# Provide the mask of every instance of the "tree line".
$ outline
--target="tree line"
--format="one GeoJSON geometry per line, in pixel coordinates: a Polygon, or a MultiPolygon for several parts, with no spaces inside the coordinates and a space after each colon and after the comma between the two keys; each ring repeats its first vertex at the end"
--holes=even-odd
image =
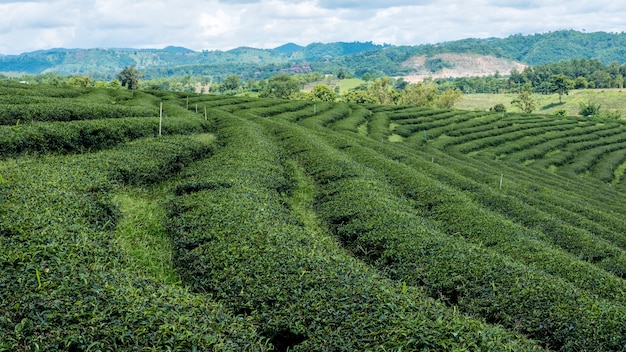
{"type": "Polygon", "coordinates": [[[558,85],[566,85],[568,89],[591,89],[624,88],[626,73],[626,64],[619,65],[616,61],[606,65],[595,59],[574,59],[567,61],[562,61],[543,65],[529,66],[520,72],[514,68],[506,77],[497,72],[493,75],[484,77],[468,77],[441,79],[434,80],[441,85],[456,88],[468,94],[483,93],[517,93],[530,87],[531,91],[540,94],[549,94],[558,93],[559,90],[563,91],[563,87],[558,85]]]}

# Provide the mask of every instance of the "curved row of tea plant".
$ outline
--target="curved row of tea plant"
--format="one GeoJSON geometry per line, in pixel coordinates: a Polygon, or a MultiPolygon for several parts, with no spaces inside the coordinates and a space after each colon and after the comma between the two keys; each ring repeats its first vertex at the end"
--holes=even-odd
{"type": "MultiPolygon", "coordinates": [[[[72,153],[92,151],[109,148],[121,143],[148,136],[157,136],[159,132],[159,118],[138,118],[134,117],[61,122],[46,122],[34,123],[16,126],[0,126],[0,158],[14,157],[23,154],[72,153]]],[[[168,117],[162,122],[161,131],[162,135],[203,133],[208,132],[212,124],[199,118],[179,117],[168,117]]]]}
{"type": "Polygon", "coordinates": [[[236,316],[233,312],[205,296],[191,293],[183,287],[168,285],[143,277],[128,269],[130,262],[117,243],[113,233],[120,215],[112,201],[110,191],[119,183],[145,185],[162,181],[172,176],[184,165],[210,152],[210,146],[198,138],[178,137],[165,137],[158,139],[141,140],[114,149],[92,154],[35,158],[22,158],[0,163],[0,199],[2,203],[0,214],[0,269],[0,351],[164,350],[268,350],[266,343],[250,320],[236,316]]]}
{"type": "MultiPolygon", "coordinates": [[[[459,158],[453,158],[431,149],[428,156],[421,156],[412,149],[407,150],[399,155],[397,145],[393,148],[376,145],[372,147],[383,152],[389,158],[398,160],[454,188],[449,196],[452,200],[458,192],[464,192],[482,205],[526,227],[540,231],[535,237],[555,244],[620,276],[624,276],[625,264],[623,251],[626,238],[626,223],[620,213],[609,211],[610,202],[598,202],[592,199],[584,199],[580,192],[584,188],[580,182],[572,182],[572,191],[556,191],[545,187],[540,183],[550,179],[549,175],[536,176],[529,174],[530,169],[507,170],[502,164],[495,167],[482,163],[477,165],[459,158]],[[497,181],[500,176],[506,175],[506,188],[497,189],[497,181]]],[[[598,196],[597,187],[594,195],[598,196]]]]}
{"type": "Polygon", "coordinates": [[[184,176],[178,184],[170,213],[170,230],[183,280],[195,291],[208,293],[233,309],[254,319],[277,350],[370,350],[374,349],[447,350],[462,349],[481,350],[533,350],[539,348],[530,342],[500,329],[463,316],[426,297],[417,290],[386,279],[342,249],[324,228],[314,226],[296,213],[293,198],[306,196],[309,181],[299,168],[262,129],[266,122],[244,114],[248,120],[222,114],[217,123],[219,138],[224,145],[212,158],[197,164],[184,172],[184,176]]]}
{"type": "Polygon", "coordinates": [[[394,124],[393,131],[405,138],[406,142],[420,146],[426,142],[432,147],[454,153],[478,155],[483,158],[499,160],[527,165],[538,168],[549,168],[554,171],[574,176],[580,174],[589,175],[620,187],[621,173],[615,176],[615,170],[619,168],[624,161],[621,157],[615,156],[608,160],[602,160],[608,155],[621,155],[626,139],[626,128],[623,123],[571,117],[563,118],[538,115],[510,114],[501,115],[492,113],[431,109],[398,109],[387,113],[394,124]]]}
{"type": "Polygon", "coordinates": [[[65,102],[43,103],[14,105],[14,104],[0,106],[0,125],[17,125],[37,121],[66,121],[128,117],[158,116],[158,107],[149,108],[107,104],[82,103],[74,101],[70,102],[65,102]]]}
{"type": "MultiPolygon", "coordinates": [[[[302,131],[286,128],[277,131],[287,148],[313,178],[320,189],[316,204],[319,213],[345,245],[355,254],[394,278],[427,289],[432,296],[445,298],[465,312],[477,314],[538,339],[551,348],[566,350],[599,348],[609,350],[618,350],[624,347],[626,328],[622,319],[626,318],[626,309],[621,305],[597,298],[554,276],[516,262],[492,249],[483,248],[470,244],[465,240],[449,236],[438,229],[447,221],[454,221],[454,217],[440,218],[440,223],[416,215],[411,204],[399,198],[380,176],[337,150],[350,151],[359,147],[342,141],[340,137],[321,132],[337,143],[332,147],[302,131]],[[574,308],[571,303],[578,302],[574,308]]],[[[459,220],[460,233],[469,236],[463,229],[464,221],[459,220]]],[[[624,286],[620,279],[613,278],[613,284],[624,286]]],[[[611,277],[596,270],[600,277],[611,277]]]]}
{"type": "MultiPolygon", "coordinates": [[[[626,281],[609,274],[590,264],[582,262],[551,245],[553,233],[528,230],[527,227],[541,229],[528,225],[534,221],[554,222],[554,219],[547,218],[531,206],[519,201],[517,197],[504,194],[459,175],[449,168],[443,169],[438,165],[415,156],[407,155],[398,163],[392,159],[393,152],[377,144],[360,142],[368,148],[358,147],[353,144],[345,152],[354,159],[374,168],[387,177],[391,183],[400,189],[403,195],[414,200],[423,217],[436,221],[438,228],[448,233],[460,233],[467,239],[495,249],[517,260],[563,278],[597,295],[621,303],[626,302],[626,281]],[[472,191],[466,195],[460,191],[472,191]],[[572,271],[571,267],[577,267],[577,271],[572,271]],[[534,254],[528,257],[529,252],[534,254]]],[[[612,260],[619,258],[626,260],[625,252],[614,247],[612,243],[596,239],[583,242],[586,233],[571,226],[569,236],[573,234],[582,249],[575,253],[581,258],[586,260],[594,253],[608,257],[612,260]]],[[[572,243],[561,243],[569,250],[574,247],[572,243]]],[[[557,225],[549,229],[558,232],[557,225]]],[[[620,269],[617,273],[622,274],[624,269],[620,269]]],[[[610,271],[619,269],[612,266],[610,271]]]]}

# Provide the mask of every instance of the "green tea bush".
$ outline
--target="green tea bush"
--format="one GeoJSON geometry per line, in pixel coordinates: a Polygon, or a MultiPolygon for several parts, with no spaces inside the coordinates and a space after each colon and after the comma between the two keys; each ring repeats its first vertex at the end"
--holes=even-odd
{"type": "MultiPolygon", "coordinates": [[[[172,202],[170,213],[170,229],[183,279],[194,291],[208,293],[234,310],[257,321],[262,331],[276,350],[368,350],[377,349],[442,350],[465,349],[520,350],[539,349],[533,343],[504,331],[458,314],[425,297],[412,287],[403,287],[385,278],[347,253],[322,232],[311,233],[287,205],[290,198],[302,185],[293,168],[285,168],[283,161],[285,157],[278,145],[263,132],[263,126],[276,126],[272,120],[247,120],[224,117],[218,121],[219,138],[224,144],[212,158],[197,164],[186,171],[175,189],[177,196],[172,202]]],[[[277,130],[273,130],[278,139],[290,137],[277,130]]]]}
{"type": "MultiPolygon", "coordinates": [[[[114,119],[106,119],[60,122],[48,122],[34,123],[17,126],[0,126],[0,155],[4,158],[29,153],[43,154],[48,153],[74,153],[92,151],[109,148],[121,143],[148,136],[158,136],[159,124],[158,118],[116,118],[114,119]]],[[[169,117],[164,120],[162,127],[162,135],[204,133],[211,130],[211,123],[197,118],[192,119],[186,118],[169,117]]]]}
{"type": "Polygon", "coordinates": [[[391,133],[390,128],[390,123],[388,115],[384,113],[378,112],[380,113],[373,113],[369,126],[368,134],[371,139],[378,141],[384,141],[388,138],[391,133]]]}
{"type": "MultiPolygon", "coordinates": [[[[488,126],[502,119],[499,114],[493,114],[473,113],[467,117],[472,117],[461,121],[451,121],[448,123],[441,125],[428,127],[428,134],[434,137],[442,135],[451,136],[458,136],[461,131],[469,131],[482,126],[488,126]]],[[[499,123],[498,126],[502,126],[499,123]]]]}
{"type": "MultiPolygon", "coordinates": [[[[396,196],[393,190],[376,174],[333,151],[321,142],[305,135],[292,135],[288,147],[320,186],[320,192],[316,204],[317,212],[350,251],[394,278],[426,289],[433,297],[441,297],[465,312],[482,316],[489,321],[498,323],[538,339],[551,348],[563,350],[599,348],[609,350],[621,349],[626,335],[626,309],[607,300],[599,300],[559,278],[513,261],[508,256],[469,243],[461,238],[452,237],[438,230],[437,224],[416,215],[407,201],[396,196]],[[319,170],[343,168],[343,177],[329,178],[319,170]],[[570,304],[578,301],[576,308],[570,304]]],[[[353,143],[343,143],[339,148],[347,151],[357,148],[353,143]]],[[[459,221],[460,235],[471,236],[459,221]]],[[[423,193],[414,199],[420,199],[429,193],[423,193]]],[[[341,143],[337,136],[328,138],[341,143]]],[[[433,196],[438,195],[438,190],[432,188],[433,196]]],[[[439,203],[448,204],[441,197],[439,203]]],[[[456,220],[450,216],[447,221],[456,220]]]]}
{"type": "Polygon", "coordinates": [[[284,113],[298,111],[307,108],[313,109],[313,106],[312,102],[306,101],[293,101],[278,99],[261,99],[253,104],[243,104],[243,109],[236,109],[241,110],[249,109],[253,110],[255,115],[265,117],[269,117],[284,113]]]}
{"type": "Polygon", "coordinates": [[[336,104],[332,104],[330,109],[320,112],[300,121],[299,123],[308,126],[314,126],[316,125],[328,127],[332,124],[339,121],[344,119],[350,116],[351,111],[349,105],[345,103],[338,103],[336,104]]]}
{"type": "Polygon", "coordinates": [[[601,158],[595,165],[591,167],[591,172],[593,176],[603,182],[611,184],[615,177],[615,172],[618,167],[626,161],[626,149],[618,149],[601,158]]]}
{"type": "Polygon", "coordinates": [[[105,104],[80,103],[75,101],[69,102],[60,101],[53,103],[10,105],[4,105],[0,107],[0,125],[15,125],[21,123],[27,123],[35,121],[67,121],[93,119],[118,118],[123,117],[158,116],[158,108],[135,107],[129,106],[105,104]]]}
{"type": "MultiPolygon", "coordinates": [[[[626,152],[626,142],[620,142],[614,143],[608,142],[605,144],[589,149],[587,149],[580,153],[572,163],[567,166],[566,171],[570,171],[576,174],[582,174],[590,171],[602,158],[611,153],[617,151],[626,152]]],[[[611,172],[608,176],[612,176],[611,172]]]]}
{"type": "Polygon", "coordinates": [[[567,129],[567,123],[555,124],[550,121],[541,121],[536,123],[514,124],[508,127],[496,128],[491,130],[473,133],[468,133],[448,141],[445,147],[455,147],[464,153],[481,148],[481,142],[486,139],[485,146],[494,146],[513,141],[526,137],[538,135],[554,130],[558,131],[567,129]],[[472,147],[467,147],[467,145],[472,145],[472,147]]]}
{"type": "Polygon", "coordinates": [[[409,118],[417,118],[433,120],[433,116],[451,111],[447,109],[436,109],[428,107],[397,107],[388,115],[392,121],[399,120],[403,120],[409,118]]]}
{"type": "Polygon", "coordinates": [[[368,110],[364,108],[356,106],[351,108],[351,113],[345,118],[331,124],[329,128],[336,130],[344,131],[348,131],[356,133],[358,132],[358,127],[368,122],[371,118],[372,113],[368,110]]]}
{"type": "MultiPolygon", "coordinates": [[[[139,158],[120,158],[121,154],[137,155],[138,144],[124,146],[117,150],[89,155],[18,159],[0,167],[4,181],[0,186],[2,209],[0,213],[0,266],[2,273],[0,282],[0,350],[15,351],[164,350],[178,351],[188,350],[269,350],[266,339],[261,337],[250,319],[235,316],[233,312],[206,296],[191,293],[183,287],[166,285],[140,277],[126,269],[128,259],[116,244],[113,234],[119,214],[111,199],[109,191],[116,184],[108,177],[121,167],[137,171],[136,182],[144,184],[155,181],[150,177],[139,182],[144,166],[133,166],[139,158]]],[[[170,169],[171,156],[153,168],[170,169]]],[[[154,146],[159,147],[165,142],[158,140],[154,146]]]]}
{"type": "Polygon", "coordinates": [[[91,89],[71,87],[72,88],[57,87],[43,84],[31,86],[20,83],[7,81],[2,81],[0,84],[0,96],[4,95],[11,96],[35,96],[40,97],[63,98],[75,98],[88,94],[91,89]]]}
{"type": "MultiPolygon", "coordinates": [[[[352,147],[349,154],[355,159],[378,170],[382,173],[408,197],[415,200],[416,206],[423,212],[423,216],[436,221],[438,228],[448,233],[465,233],[464,237],[471,241],[486,245],[517,260],[563,278],[602,297],[619,301],[625,299],[626,282],[611,275],[588,263],[581,262],[571,255],[563,253],[558,247],[574,252],[580,259],[595,261],[609,257],[624,256],[626,253],[605,240],[597,238],[583,228],[567,227],[562,222],[555,219],[555,214],[564,216],[569,223],[579,222],[569,217],[573,215],[554,207],[550,208],[552,217],[537,210],[546,208],[541,204],[526,205],[519,197],[506,196],[494,190],[458,176],[450,169],[442,170],[431,177],[416,171],[430,169],[427,174],[436,173],[432,170],[439,167],[427,161],[420,162],[409,156],[402,160],[403,165],[393,161],[385,156],[377,156],[373,150],[352,147]],[[560,232],[569,235],[567,241],[558,241],[560,232]],[[468,197],[459,191],[469,191],[472,196],[468,197]],[[458,187],[457,189],[444,185],[442,181],[448,185],[458,187]],[[529,231],[528,228],[545,231],[529,231]],[[579,267],[574,272],[570,267],[579,267]],[[529,252],[534,254],[528,257],[529,252]]],[[[591,227],[599,232],[602,227],[591,227]]]]}

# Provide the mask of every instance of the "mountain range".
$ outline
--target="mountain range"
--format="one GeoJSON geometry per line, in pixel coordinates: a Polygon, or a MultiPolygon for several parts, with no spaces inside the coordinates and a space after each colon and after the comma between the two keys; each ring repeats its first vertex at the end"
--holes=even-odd
{"type": "MultiPolygon", "coordinates": [[[[452,74],[458,65],[459,57],[479,58],[479,62],[498,62],[501,68],[516,68],[578,58],[596,59],[606,64],[613,62],[626,63],[626,33],[586,32],[563,30],[531,35],[516,34],[505,38],[466,39],[435,44],[427,44],[412,46],[383,45],[366,42],[313,43],[306,46],[288,43],[272,49],[241,47],[226,51],[212,50],[195,51],[183,47],[169,46],[161,49],[105,48],[75,49],[59,48],[29,52],[16,55],[0,55],[0,72],[15,74],[38,74],[50,72],[66,75],[87,75],[100,79],[113,79],[121,69],[127,66],[135,66],[148,78],[155,78],[179,76],[207,76],[218,79],[233,73],[246,78],[265,78],[281,72],[294,73],[310,72],[335,73],[342,70],[351,75],[360,76],[366,73],[381,76],[439,75],[452,74]]],[[[474,61],[460,60],[465,65],[475,65],[474,61]]],[[[488,65],[485,69],[487,74],[492,67],[488,65]]]]}

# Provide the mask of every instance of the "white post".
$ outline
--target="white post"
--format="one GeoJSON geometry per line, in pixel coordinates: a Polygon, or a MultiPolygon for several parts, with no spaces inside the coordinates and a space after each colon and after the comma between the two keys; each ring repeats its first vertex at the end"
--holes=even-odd
{"type": "Polygon", "coordinates": [[[161,136],[162,132],[162,125],[163,109],[163,104],[161,101],[160,106],[160,112],[159,129],[159,136],[161,136]]]}
{"type": "Polygon", "coordinates": [[[207,119],[207,109],[205,106],[204,110],[205,122],[207,119]]]}
{"type": "Polygon", "coordinates": [[[195,107],[196,115],[198,112],[198,106],[196,103],[195,107]]]}
{"type": "Polygon", "coordinates": [[[499,187],[501,189],[503,185],[503,172],[501,175],[499,187]]]}

